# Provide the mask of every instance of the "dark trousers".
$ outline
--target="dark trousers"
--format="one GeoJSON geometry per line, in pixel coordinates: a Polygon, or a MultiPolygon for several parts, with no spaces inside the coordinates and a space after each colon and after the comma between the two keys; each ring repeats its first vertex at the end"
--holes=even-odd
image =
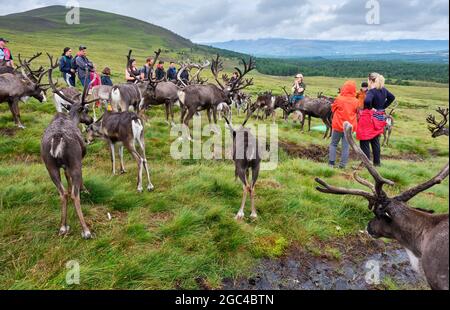
{"type": "Polygon", "coordinates": [[[373,162],[375,166],[380,166],[381,164],[381,151],[380,140],[380,136],[377,137],[371,140],[365,141],[360,141],[360,146],[366,156],[370,159],[371,159],[371,152],[372,154],[373,152],[373,162]],[[372,153],[371,151],[371,147],[372,149],[372,153]]]}

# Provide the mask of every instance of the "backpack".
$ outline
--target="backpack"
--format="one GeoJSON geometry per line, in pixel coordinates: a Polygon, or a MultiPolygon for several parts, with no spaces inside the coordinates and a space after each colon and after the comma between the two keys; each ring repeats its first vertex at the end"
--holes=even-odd
{"type": "Polygon", "coordinates": [[[77,60],[78,56],[75,56],[72,60],[71,65],[71,69],[75,70],[76,72],[78,68],[77,64],[77,60]]]}

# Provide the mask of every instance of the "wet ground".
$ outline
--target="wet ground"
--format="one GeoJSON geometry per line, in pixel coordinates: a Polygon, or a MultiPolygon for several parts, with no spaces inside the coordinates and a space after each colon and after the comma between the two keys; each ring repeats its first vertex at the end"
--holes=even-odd
{"type": "MultiPolygon", "coordinates": [[[[223,288],[229,290],[359,290],[394,289],[428,289],[427,285],[423,278],[412,270],[406,252],[395,243],[387,244],[379,240],[374,240],[364,234],[349,241],[337,241],[330,243],[341,253],[339,258],[332,257],[326,253],[324,245],[322,251],[312,253],[299,247],[292,247],[285,256],[279,259],[264,259],[254,271],[250,278],[234,280],[228,279],[224,281],[223,288]],[[378,274],[378,283],[374,283],[377,279],[378,274]]],[[[319,243],[318,248],[322,248],[319,243]]]]}

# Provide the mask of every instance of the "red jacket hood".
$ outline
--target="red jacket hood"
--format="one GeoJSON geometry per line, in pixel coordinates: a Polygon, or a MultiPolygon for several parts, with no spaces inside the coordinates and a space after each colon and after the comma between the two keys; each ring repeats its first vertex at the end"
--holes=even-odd
{"type": "Polygon", "coordinates": [[[356,82],[354,81],[347,81],[343,86],[341,89],[340,97],[341,96],[349,97],[353,97],[355,98],[357,93],[357,89],[356,82]]]}

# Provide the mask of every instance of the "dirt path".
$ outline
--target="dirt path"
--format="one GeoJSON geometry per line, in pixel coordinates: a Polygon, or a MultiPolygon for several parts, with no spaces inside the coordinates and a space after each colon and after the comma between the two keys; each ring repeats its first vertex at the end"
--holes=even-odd
{"type": "MultiPolygon", "coordinates": [[[[291,248],[285,256],[276,260],[264,259],[254,271],[253,276],[247,279],[239,279],[235,281],[229,279],[225,280],[223,288],[229,290],[353,290],[371,290],[392,288],[407,289],[428,289],[426,282],[411,269],[408,257],[405,251],[396,244],[386,244],[382,241],[376,241],[366,236],[361,236],[348,242],[336,241],[331,243],[334,248],[339,249],[342,256],[337,260],[328,254],[316,255],[298,247],[291,248]],[[374,285],[367,283],[366,278],[370,270],[375,271],[379,265],[379,285],[374,285]]],[[[322,249],[320,253],[326,253],[325,244],[317,246],[322,249]]]]}

